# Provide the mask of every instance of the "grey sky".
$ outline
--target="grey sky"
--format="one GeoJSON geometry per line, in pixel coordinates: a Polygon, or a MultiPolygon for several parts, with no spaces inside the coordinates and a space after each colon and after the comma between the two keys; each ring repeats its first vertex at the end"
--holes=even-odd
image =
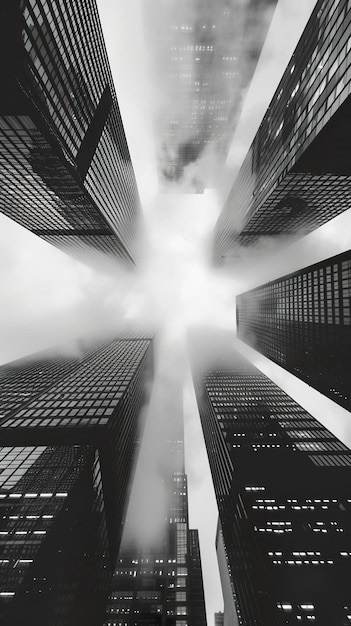
{"type": "MultiPolygon", "coordinates": [[[[139,0],[98,0],[98,4],[122,115],[145,214],[146,235],[140,245],[140,268],[133,276],[122,269],[105,272],[88,268],[61,253],[1,216],[0,253],[2,296],[0,338],[2,362],[82,334],[97,334],[116,327],[125,320],[139,320],[159,324],[169,332],[173,341],[183,342],[185,329],[190,325],[216,324],[228,328],[234,327],[235,295],[260,283],[350,248],[351,240],[351,210],[298,242],[280,245],[273,241],[262,243],[253,255],[244,253],[236,272],[221,272],[211,269],[207,260],[212,230],[226,193],[243,158],[316,0],[280,0],[260,63],[246,100],[241,121],[235,136],[226,166],[218,179],[220,187],[219,193],[208,189],[203,196],[158,195],[155,140],[152,118],[155,95],[159,92],[150,81],[145,53],[139,0]]],[[[206,589],[206,596],[209,626],[213,623],[213,613],[222,607],[214,547],[217,516],[204,445],[189,373],[187,379],[184,401],[186,432],[186,463],[189,480],[191,526],[199,528],[206,589]]],[[[256,363],[318,418],[331,422],[336,434],[350,443],[347,413],[265,359],[251,352],[256,363]]]]}

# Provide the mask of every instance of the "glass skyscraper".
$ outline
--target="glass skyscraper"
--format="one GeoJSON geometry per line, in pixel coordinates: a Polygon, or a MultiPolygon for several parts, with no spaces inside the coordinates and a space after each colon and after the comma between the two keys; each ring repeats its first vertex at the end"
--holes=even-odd
{"type": "Polygon", "coordinates": [[[260,352],[345,408],[351,410],[350,383],[349,379],[351,346],[350,306],[351,302],[351,252],[348,251],[276,280],[237,296],[237,329],[238,337],[260,352]]]}
{"type": "Polygon", "coordinates": [[[104,626],[131,626],[135,624],[167,626],[206,626],[206,616],[198,531],[189,529],[184,503],[187,507],[187,487],[185,474],[179,473],[173,476],[173,480],[167,487],[172,490],[172,510],[174,515],[176,500],[178,499],[177,507],[182,516],[178,518],[168,516],[166,533],[160,546],[146,547],[141,545],[122,548],[115,568],[104,626]],[[183,504],[179,509],[179,499],[183,504]]]}
{"type": "Polygon", "coordinates": [[[0,211],[46,241],[82,260],[91,260],[98,252],[119,260],[128,267],[134,266],[134,239],[139,210],[139,198],[132,165],[108,61],[95,0],[51,2],[44,0],[15,0],[1,3],[0,12],[0,36],[2,93],[0,99],[0,211]]]}
{"type": "Polygon", "coordinates": [[[3,513],[0,534],[3,558],[0,569],[0,600],[6,624],[52,624],[66,626],[83,622],[94,626],[103,620],[110,580],[120,544],[140,430],[139,415],[148,398],[147,388],[152,376],[152,339],[143,335],[133,338],[115,339],[87,347],[81,344],[72,345],[63,353],[49,351],[0,367],[4,411],[0,423],[1,442],[0,457],[0,506],[3,513]]]}
{"type": "Polygon", "coordinates": [[[351,82],[350,50],[351,46],[351,13],[349,0],[318,0],[306,27],[286,69],[230,192],[216,226],[214,258],[220,264],[235,255],[238,246],[248,246],[257,242],[260,237],[306,234],[349,208],[350,204],[349,166],[347,145],[351,82]]]}
{"type": "MultiPolygon", "coordinates": [[[[221,358],[194,361],[194,382],[219,512],[226,561],[239,624],[248,626],[256,623],[265,626],[289,624],[344,625],[351,622],[351,603],[348,582],[351,572],[351,500],[349,487],[351,476],[351,451],[269,379],[236,352],[228,337],[215,343],[222,346],[221,358]]],[[[197,355],[202,354],[197,345],[197,355]]]]}

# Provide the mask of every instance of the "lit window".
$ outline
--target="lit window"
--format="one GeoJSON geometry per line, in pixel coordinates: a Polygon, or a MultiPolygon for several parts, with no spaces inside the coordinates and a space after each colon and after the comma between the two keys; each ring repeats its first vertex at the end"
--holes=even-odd
{"type": "Polygon", "coordinates": [[[187,607],[185,606],[177,606],[176,610],[176,614],[179,615],[186,615],[187,613],[187,607]]]}
{"type": "Polygon", "coordinates": [[[15,592],[13,591],[1,591],[0,594],[0,596],[5,597],[11,597],[15,595],[15,592]]]}

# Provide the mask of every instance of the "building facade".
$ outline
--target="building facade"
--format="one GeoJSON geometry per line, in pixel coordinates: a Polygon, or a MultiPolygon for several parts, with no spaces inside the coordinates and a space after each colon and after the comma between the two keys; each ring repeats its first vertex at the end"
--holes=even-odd
{"type": "Polygon", "coordinates": [[[1,547],[0,590],[0,615],[1,623],[27,626],[55,624],[101,623],[111,572],[111,556],[108,545],[105,512],[98,452],[91,446],[15,446],[0,448],[0,501],[1,519],[0,542],[1,547]],[[91,602],[92,593],[95,601],[91,602]]]}
{"type": "Polygon", "coordinates": [[[206,626],[207,622],[206,619],[204,591],[202,570],[199,537],[198,529],[190,529],[188,535],[188,542],[189,582],[189,593],[190,605],[189,609],[190,615],[189,623],[193,626],[206,626]]]}
{"type": "Polygon", "coordinates": [[[72,625],[81,622],[96,626],[98,613],[102,624],[114,564],[119,550],[140,431],[139,416],[148,398],[147,387],[152,377],[152,339],[146,338],[117,339],[88,347],[72,347],[69,355],[52,355],[48,352],[34,357],[32,365],[27,358],[0,368],[5,410],[0,422],[1,442],[1,506],[4,513],[0,538],[4,548],[5,569],[0,569],[2,591],[0,595],[6,605],[4,612],[8,624],[39,624],[72,625]],[[15,567],[19,558],[21,572],[15,568],[13,580],[8,578],[7,568],[15,567]],[[37,610],[34,615],[25,607],[37,610]],[[30,562],[22,564],[28,554],[30,562]],[[43,378],[42,388],[37,382],[43,378]]]}
{"type": "MultiPolygon", "coordinates": [[[[174,406],[180,404],[180,394],[170,408],[172,417],[171,436],[158,442],[158,446],[162,448],[162,453],[158,459],[157,468],[158,479],[162,482],[163,501],[153,505],[161,507],[164,512],[162,528],[158,527],[158,534],[149,539],[129,535],[122,540],[122,546],[114,573],[104,626],[207,626],[198,531],[189,529],[187,479],[184,469],[184,442],[182,416],[182,410],[174,411],[174,406]]],[[[156,487],[156,483],[145,485],[145,489],[151,490],[156,487]]],[[[125,528],[128,533],[128,514],[125,528]]]]}
{"type": "Polygon", "coordinates": [[[349,178],[350,172],[347,156],[347,139],[349,132],[349,121],[351,68],[350,64],[351,34],[351,8],[348,0],[318,0],[311,16],[274,95],[227,199],[216,226],[214,258],[219,265],[237,254],[238,247],[254,244],[262,237],[306,234],[349,208],[350,204],[349,178]]]}
{"type": "Polygon", "coordinates": [[[105,47],[95,0],[55,3],[38,0],[3,1],[0,11],[1,68],[2,94],[0,100],[0,156],[1,168],[0,191],[0,211],[46,241],[82,260],[89,260],[101,254],[117,259],[129,268],[134,266],[134,242],[136,225],[139,214],[139,197],[105,47]]]}
{"type": "MultiPolygon", "coordinates": [[[[200,553],[198,534],[197,530],[189,530],[187,515],[184,506],[178,507],[181,517],[168,517],[166,532],[160,545],[149,547],[135,545],[122,548],[114,572],[104,626],[207,626],[200,553]]],[[[173,476],[173,484],[168,486],[175,490],[172,500],[173,515],[176,493],[183,502],[187,498],[186,475],[182,473],[173,476]]]]}
{"type": "Polygon", "coordinates": [[[349,379],[351,346],[350,306],[351,290],[351,252],[349,251],[256,288],[237,297],[237,331],[238,337],[287,370],[348,410],[351,410],[351,403],[349,379]]]}
{"type": "Polygon", "coordinates": [[[194,382],[219,511],[226,558],[239,624],[268,626],[288,624],[345,625],[351,621],[350,593],[346,581],[350,574],[351,535],[350,530],[351,503],[349,486],[351,474],[351,451],[270,380],[232,349],[229,339],[223,346],[226,362],[219,361],[204,369],[194,365],[194,382]]]}
{"type": "Polygon", "coordinates": [[[233,0],[220,0],[215,5],[209,0],[173,0],[163,6],[153,1],[145,3],[145,23],[151,49],[155,49],[154,64],[157,68],[157,80],[161,77],[163,90],[157,122],[161,139],[158,151],[161,184],[183,183],[187,192],[202,192],[208,181],[204,175],[204,167],[197,169],[196,162],[209,148],[224,163],[240,111],[244,94],[253,75],[277,0],[254,0],[244,3],[233,0]],[[190,164],[192,172],[188,179],[186,169],[190,164]]]}

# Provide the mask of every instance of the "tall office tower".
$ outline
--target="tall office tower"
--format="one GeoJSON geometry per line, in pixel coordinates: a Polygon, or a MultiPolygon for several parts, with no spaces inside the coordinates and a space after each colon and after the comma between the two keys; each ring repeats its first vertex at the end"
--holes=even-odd
{"type": "MultiPolygon", "coordinates": [[[[161,483],[162,501],[153,505],[164,510],[164,520],[161,530],[158,522],[154,525],[158,528],[157,535],[140,538],[128,532],[128,515],[126,525],[127,538],[122,541],[122,547],[115,569],[105,623],[105,626],[133,626],[137,625],[170,626],[206,626],[206,618],[200,552],[198,534],[197,530],[189,530],[188,517],[187,477],[184,471],[184,446],[182,416],[181,410],[174,410],[174,403],[170,402],[169,439],[158,441],[159,452],[157,456],[157,484],[147,477],[145,489],[159,491],[161,483]]],[[[150,495],[155,503],[154,495],[150,495]]],[[[170,398],[174,397],[171,391],[170,398]]]]}
{"type": "Polygon", "coordinates": [[[351,351],[350,301],[351,293],[351,251],[336,256],[237,296],[237,329],[238,337],[260,352],[345,408],[351,410],[350,382],[349,378],[351,351]]]}
{"type": "Polygon", "coordinates": [[[161,180],[166,184],[187,182],[186,192],[202,192],[206,182],[203,168],[196,167],[196,163],[207,149],[211,148],[218,158],[224,162],[240,112],[244,93],[253,75],[277,0],[250,0],[244,3],[239,0],[220,0],[214,3],[209,0],[173,0],[163,5],[152,0],[144,4],[146,29],[151,48],[154,52],[154,65],[157,69],[156,79],[161,82],[162,91],[158,104],[157,128],[159,136],[158,156],[161,180]],[[189,181],[186,168],[192,166],[189,181]]]}
{"type": "Polygon", "coordinates": [[[202,358],[194,367],[194,379],[200,414],[219,511],[226,558],[239,624],[267,626],[288,624],[345,625],[351,622],[351,600],[348,582],[351,571],[351,499],[350,494],[351,452],[324,427],[263,374],[234,351],[228,337],[227,342],[216,342],[218,353],[224,351],[225,361],[205,362],[202,358]]]}
{"type": "Polygon", "coordinates": [[[67,356],[44,353],[35,356],[32,364],[25,358],[0,368],[4,409],[0,422],[1,449],[0,454],[0,505],[4,514],[1,523],[0,542],[4,548],[2,565],[7,565],[5,569],[0,568],[0,601],[5,603],[4,614],[8,624],[73,625],[82,622],[95,626],[97,613],[102,624],[113,567],[119,550],[137,444],[140,435],[139,414],[148,398],[147,386],[152,373],[152,339],[146,338],[117,339],[87,348],[78,347],[67,356]],[[14,567],[9,580],[8,570],[14,567]]]}
{"type": "Polygon", "coordinates": [[[0,158],[1,168],[0,191],[0,211],[46,241],[80,259],[89,261],[98,253],[117,259],[130,268],[134,265],[133,239],[139,212],[139,198],[135,179],[104,43],[95,0],[51,2],[44,0],[3,0],[0,10],[1,81],[0,114],[0,158]]]}
{"type": "Polygon", "coordinates": [[[314,10],[281,80],[230,192],[216,226],[215,235],[215,263],[223,263],[237,253],[238,246],[245,246],[256,243],[262,236],[301,235],[311,231],[349,208],[350,204],[349,176],[350,170],[347,155],[347,139],[349,135],[349,122],[351,66],[350,56],[351,40],[351,12],[348,0],[318,0],[314,10]]]}

